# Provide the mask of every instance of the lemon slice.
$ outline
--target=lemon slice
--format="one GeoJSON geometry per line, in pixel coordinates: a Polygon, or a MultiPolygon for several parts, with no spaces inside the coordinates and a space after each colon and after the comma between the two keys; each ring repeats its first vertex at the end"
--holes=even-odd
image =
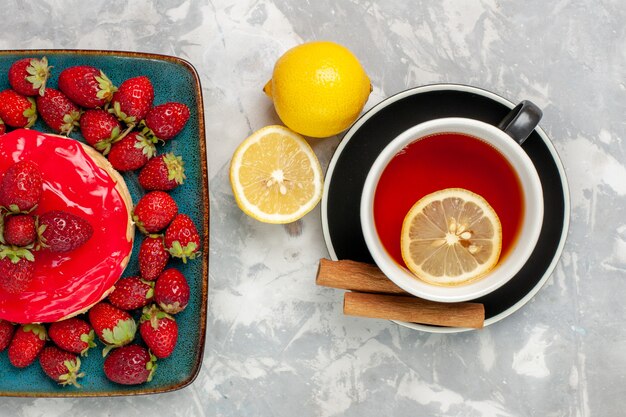
{"type": "Polygon", "coordinates": [[[481,278],[495,266],[500,256],[502,241],[501,225],[497,214],[484,198],[470,191],[460,188],[448,188],[428,195],[419,200],[410,210],[404,219],[401,235],[401,250],[403,259],[410,271],[420,279],[429,283],[447,286],[464,284],[481,278]]]}
{"type": "Polygon", "coordinates": [[[301,218],[315,207],[321,198],[323,186],[322,172],[320,164],[313,150],[303,137],[283,126],[274,125],[265,127],[255,132],[241,143],[232,157],[230,169],[230,181],[237,204],[248,215],[262,222],[279,224],[290,223],[301,218]]]}

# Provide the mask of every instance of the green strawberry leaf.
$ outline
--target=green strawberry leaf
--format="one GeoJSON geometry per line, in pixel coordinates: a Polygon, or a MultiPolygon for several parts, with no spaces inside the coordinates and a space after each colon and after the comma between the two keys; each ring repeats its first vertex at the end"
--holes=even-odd
{"type": "Polygon", "coordinates": [[[28,122],[24,128],[30,128],[35,122],[37,118],[36,102],[35,101],[32,97],[27,97],[28,101],[32,104],[31,105],[28,109],[24,110],[23,115],[26,119],[27,117],[28,122]]]}
{"type": "Polygon", "coordinates": [[[23,326],[23,331],[26,332],[31,332],[38,336],[40,340],[47,340],[47,333],[45,328],[43,325],[31,323],[32,324],[27,324],[23,326]]]}
{"type": "Polygon", "coordinates": [[[95,78],[99,85],[99,89],[96,95],[98,99],[104,99],[108,101],[110,100],[113,94],[117,89],[112,83],[106,75],[101,70],[100,75],[95,77],[95,78]]]}
{"type": "Polygon", "coordinates": [[[95,333],[93,329],[88,333],[85,333],[80,336],[80,339],[82,342],[87,344],[87,347],[80,352],[81,357],[82,356],[88,356],[88,349],[96,347],[95,338],[95,333]]]}
{"type": "Polygon", "coordinates": [[[185,263],[187,262],[187,259],[195,259],[199,254],[198,249],[198,245],[194,242],[189,242],[184,248],[179,241],[172,242],[172,247],[168,249],[171,255],[171,256],[179,258],[185,263]]]}
{"type": "Polygon", "coordinates": [[[134,127],[136,122],[136,118],[134,116],[130,116],[125,113],[121,110],[121,106],[119,102],[115,101],[113,104],[113,108],[109,108],[109,112],[113,114],[120,120],[124,122],[128,125],[132,125],[132,127],[134,127]]]}
{"type": "Polygon", "coordinates": [[[94,147],[99,151],[105,156],[110,152],[112,144],[112,141],[109,139],[105,139],[98,142],[96,142],[94,147]]]}
{"type": "Polygon", "coordinates": [[[30,75],[24,78],[31,83],[34,89],[38,89],[39,96],[43,96],[45,92],[46,83],[49,77],[52,66],[48,66],[48,61],[46,57],[42,57],[40,60],[35,58],[31,60],[26,68],[26,72],[30,75]]]}
{"type": "Polygon", "coordinates": [[[85,375],[83,372],[79,373],[80,368],[81,364],[80,358],[76,358],[76,360],[64,360],[63,364],[69,372],[59,376],[60,384],[64,386],[69,385],[73,385],[77,388],[81,388],[81,385],[76,381],[85,375]]]}
{"type": "Polygon", "coordinates": [[[148,140],[142,135],[138,135],[138,140],[135,142],[134,147],[142,150],[142,152],[149,160],[156,155],[156,148],[152,142],[148,140]]]}
{"type": "Polygon", "coordinates": [[[3,245],[0,248],[0,259],[9,258],[11,262],[15,264],[19,262],[23,259],[34,262],[34,256],[32,252],[28,248],[24,247],[9,246],[3,245]]]}
{"type": "Polygon", "coordinates": [[[150,382],[153,378],[155,372],[157,368],[157,364],[156,362],[157,358],[150,351],[150,360],[146,365],[146,369],[150,371],[150,372],[147,378],[146,382],[150,382]]]}
{"type": "Polygon", "coordinates": [[[102,333],[103,339],[105,343],[114,347],[118,347],[130,343],[133,339],[135,335],[136,331],[136,322],[131,318],[124,320],[119,320],[115,326],[111,329],[104,329],[102,333]]]}
{"type": "Polygon", "coordinates": [[[76,111],[71,112],[63,116],[63,124],[61,125],[60,132],[68,137],[75,127],[80,126],[78,121],[80,117],[80,112],[76,111]]]}
{"type": "Polygon", "coordinates": [[[182,184],[186,178],[184,171],[184,162],[181,157],[176,155],[172,153],[166,153],[163,157],[163,161],[167,167],[168,173],[168,179],[176,181],[177,184],[182,184]]]}
{"type": "Polygon", "coordinates": [[[146,125],[144,120],[141,120],[139,124],[139,128],[142,135],[153,143],[156,144],[160,139],[156,137],[156,136],[152,130],[146,125]]]}

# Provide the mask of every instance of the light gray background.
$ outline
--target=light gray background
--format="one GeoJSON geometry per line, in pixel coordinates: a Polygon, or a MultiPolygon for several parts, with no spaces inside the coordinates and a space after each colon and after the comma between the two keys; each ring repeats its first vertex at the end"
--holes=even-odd
{"type": "MultiPolygon", "coordinates": [[[[618,0],[441,1],[255,0],[225,1],[3,1],[0,49],[43,48],[120,49],[176,55],[189,60],[201,74],[206,112],[211,211],[210,288],[206,351],[201,373],[190,388],[158,396],[104,399],[1,399],[0,416],[112,415],[223,416],[624,416],[626,387],[626,330],[624,326],[626,283],[626,192],[625,121],[626,3],[618,0]],[[546,285],[529,304],[510,317],[481,331],[451,335],[420,333],[389,322],[342,317],[342,292],[314,286],[317,259],[327,256],[321,230],[319,208],[291,227],[264,225],[246,217],[236,207],[228,181],[228,164],[235,147],[254,130],[279,121],[261,90],[277,58],[291,46],[314,39],[334,40],[349,47],[361,60],[375,88],[366,107],[407,88],[437,82],[464,83],[486,88],[514,101],[528,98],[546,111],[541,125],[551,138],[564,163],[571,187],[572,215],[570,234],[561,259],[546,285]]],[[[313,142],[315,150],[325,168],[340,137],[313,142]]]]}

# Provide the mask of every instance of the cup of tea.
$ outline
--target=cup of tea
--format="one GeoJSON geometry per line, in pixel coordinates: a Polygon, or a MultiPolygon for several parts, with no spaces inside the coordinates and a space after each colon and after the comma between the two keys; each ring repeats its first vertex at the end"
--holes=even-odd
{"type": "MultiPolygon", "coordinates": [[[[458,302],[477,299],[496,290],[516,275],[528,260],[539,238],[543,219],[543,194],[540,179],[533,163],[521,146],[537,125],[543,113],[533,102],[523,101],[517,106],[496,126],[475,119],[453,117],[431,120],[415,126],[401,133],[384,148],[371,167],[365,182],[361,198],[360,217],[364,239],[375,262],[387,277],[407,292],[421,298],[443,302],[458,302]],[[404,223],[408,213],[413,211],[416,203],[442,190],[460,190],[481,197],[496,215],[501,240],[497,258],[485,273],[464,281],[450,283],[444,279],[437,281],[425,279],[410,270],[404,257],[401,243],[404,223]]],[[[457,256],[463,260],[463,250],[473,255],[481,245],[457,245],[447,256],[457,256]]],[[[432,244],[445,246],[444,241],[449,238],[448,229],[457,231],[457,224],[429,225],[442,229],[446,236],[434,238],[432,244]]],[[[471,236],[473,226],[468,223],[458,230],[460,238],[471,236]]]]}

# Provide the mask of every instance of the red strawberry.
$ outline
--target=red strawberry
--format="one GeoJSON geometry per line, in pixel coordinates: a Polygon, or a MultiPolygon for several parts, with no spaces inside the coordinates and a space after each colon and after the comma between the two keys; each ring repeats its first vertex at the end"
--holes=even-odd
{"type": "Polygon", "coordinates": [[[152,353],[159,359],[168,357],[173,353],[178,337],[178,326],[174,318],[154,305],[144,307],[140,321],[139,329],[142,338],[152,353]]]}
{"type": "Polygon", "coordinates": [[[84,320],[80,318],[75,317],[51,323],[48,330],[48,334],[51,340],[60,348],[66,351],[86,356],[89,349],[96,346],[94,341],[95,337],[95,333],[91,326],[84,320]]]}
{"type": "Polygon", "coordinates": [[[144,195],[135,206],[133,213],[133,219],[136,225],[142,233],[148,234],[152,233],[156,233],[164,229],[169,225],[176,215],[179,210],[175,201],[168,193],[161,191],[153,191],[144,195]]]}
{"type": "Polygon", "coordinates": [[[16,214],[12,215],[6,215],[4,219],[4,224],[3,237],[6,244],[21,247],[25,247],[33,243],[37,236],[36,217],[31,214],[16,214]]]}
{"type": "Polygon", "coordinates": [[[122,277],[116,282],[114,290],[108,295],[108,301],[114,306],[123,310],[134,310],[145,306],[152,300],[154,283],[145,281],[138,276],[122,277]]]}
{"type": "Polygon", "coordinates": [[[108,110],[117,116],[117,117],[128,125],[136,125],[145,118],[153,103],[154,95],[154,90],[151,82],[147,76],[140,76],[125,80],[114,94],[111,101],[112,107],[108,110]]]}
{"type": "Polygon", "coordinates": [[[81,246],[89,240],[93,233],[93,229],[90,223],[81,217],[65,211],[59,210],[54,210],[43,213],[39,218],[39,233],[42,246],[46,247],[53,252],[68,252],[76,249],[81,246]]]}
{"type": "Polygon", "coordinates": [[[0,136],[5,134],[6,132],[6,126],[2,120],[0,118],[0,136]]]}
{"type": "Polygon", "coordinates": [[[6,125],[18,128],[29,128],[34,124],[37,118],[37,112],[35,100],[33,98],[24,96],[10,89],[0,92],[0,117],[6,125]]]}
{"type": "Polygon", "coordinates": [[[170,314],[175,314],[185,309],[189,301],[190,295],[190,289],[184,275],[176,269],[170,268],[161,273],[157,279],[154,291],[154,301],[166,312],[170,314]]]}
{"type": "Polygon", "coordinates": [[[0,352],[4,351],[9,345],[11,341],[15,327],[13,324],[5,320],[0,319],[0,352]]]}
{"type": "Polygon", "coordinates": [[[100,302],[91,308],[88,313],[89,320],[100,340],[108,346],[102,351],[105,356],[112,348],[122,346],[131,342],[134,338],[136,331],[136,324],[130,314],[106,302],[100,302]]]}
{"type": "Polygon", "coordinates": [[[160,140],[165,141],[170,139],[177,135],[185,126],[190,116],[189,108],[185,104],[174,102],[170,102],[153,107],[147,114],[144,121],[142,132],[149,138],[153,140],[160,140]]]}
{"type": "Polygon", "coordinates": [[[26,367],[33,363],[45,345],[47,337],[45,327],[40,324],[26,324],[20,326],[15,332],[8,349],[8,355],[10,363],[14,366],[20,368],[26,367]]]}
{"type": "Polygon", "coordinates": [[[179,185],[183,183],[186,177],[184,171],[184,163],[181,157],[177,156],[172,153],[167,153],[151,159],[141,171],[138,177],[139,184],[146,190],[154,190],[169,191],[175,188],[179,185]]]}
{"type": "Polygon", "coordinates": [[[118,120],[112,115],[106,111],[101,109],[90,109],[85,111],[81,117],[80,124],[81,132],[86,142],[97,150],[106,155],[110,152],[111,147],[114,142],[118,141],[122,127],[118,120]]]}
{"type": "Polygon", "coordinates": [[[39,362],[42,369],[46,375],[63,386],[68,385],[73,385],[79,389],[81,385],[77,382],[78,378],[84,377],[84,373],[80,372],[81,361],[79,357],[72,353],[62,350],[55,346],[48,346],[42,350],[39,356],[39,362]]]}
{"type": "Polygon", "coordinates": [[[50,70],[52,67],[48,66],[48,62],[46,56],[40,59],[32,58],[23,58],[13,63],[9,69],[8,74],[8,81],[12,88],[17,92],[25,96],[43,95],[47,81],[50,75],[50,70]]]}
{"type": "Polygon", "coordinates": [[[2,255],[6,255],[0,261],[0,288],[4,291],[11,294],[15,294],[26,291],[34,277],[34,262],[25,258],[26,256],[33,257],[29,250],[22,249],[30,255],[20,253],[7,255],[4,248],[2,251],[2,255]]]}
{"type": "Polygon", "coordinates": [[[79,126],[79,121],[81,114],[79,107],[75,104],[64,94],[60,91],[52,88],[46,88],[44,94],[37,97],[36,102],[38,112],[46,124],[57,133],[68,135],[72,132],[75,127],[79,126]]]}
{"type": "Polygon", "coordinates": [[[143,279],[151,281],[156,279],[160,273],[164,270],[170,258],[170,256],[164,245],[163,236],[159,235],[149,235],[142,242],[139,250],[138,259],[140,273],[143,279]]]}
{"type": "Polygon", "coordinates": [[[30,211],[38,204],[43,190],[43,183],[42,174],[38,166],[35,162],[28,160],[22,160],[11,165],[4,174],[0,183],[0,201],[3,206],[14,212],[25,211],[30,211]]]}
{"type": "Polygon", "coordinates": [[[187,259],[193,259],[199,254],[200,246],[200,238],[195,225],[189,216],[179,213],[170,224],[166,230],[164,239],[166,247],[172,257],[181,258],[186,263],[187,259]]]}
{"type": "Polygon", "coordinates": [[[130,171],[138,169],[144,166],[156,153],[156,149],[153,143],[148,140],[138,132],[131,132],[120,141],[113,145],[108,156],[109,161],[113,167],[119,171],[130,171]]]}
{"type": "Polygon", "coordinates": [[[156,358],[147,349],[140,345],[132,344],[115,349],[105,360],[103,368],[106,376],[111,381],[119,384],[130,385],[140,384],[151,381],[156,368],[156,358]]]}
{"type": "Polygon", "coordinates": [[[101,70],[91,66],[83,65],[70,67],[64,70],[59,74],[58,85],[59,89],[63,92],[74,102],[80,106],[86,108],[93,108],[102,107],[109,102],[113,94],[117,89],[108,78],[101,70]]]}

